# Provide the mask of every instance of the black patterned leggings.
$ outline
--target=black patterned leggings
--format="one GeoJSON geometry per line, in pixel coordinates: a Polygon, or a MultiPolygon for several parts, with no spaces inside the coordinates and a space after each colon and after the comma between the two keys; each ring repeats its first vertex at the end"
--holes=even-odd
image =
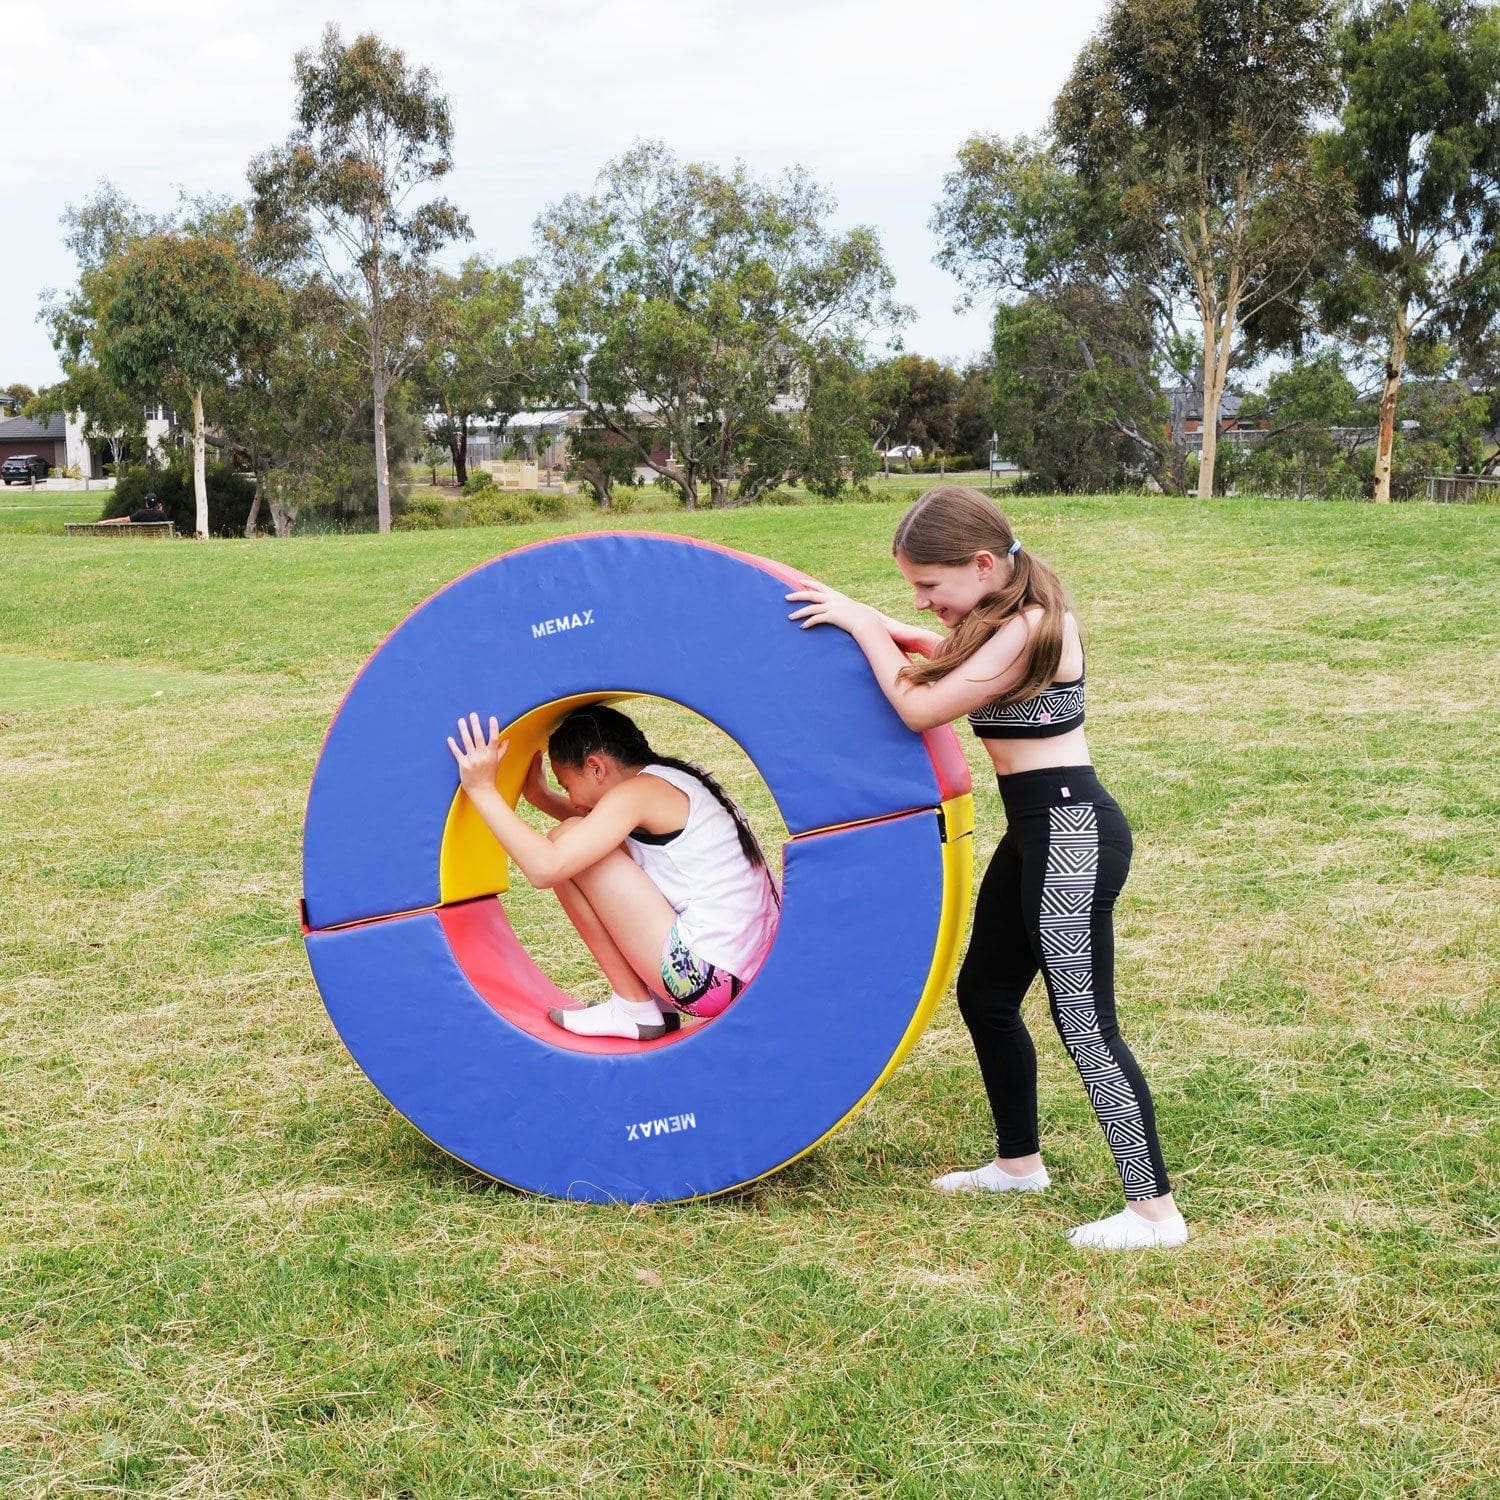
{"type": "Polygon", "coordinates": [[[1009,824],[980,886],[969,945],[957,984],[958,1004],[973,1039],[996,1126],[998,1156],[1016,1159],[1039,1151],[1035,1048],[1021,1015],[1022,1000],[1039,970],[1044,978],[1057,1031],[1079,1072],[1114,1157],[1127,1200],[1144,1200],[1170,1192],[1145,1078],[1119,1032],[1115,1014],[1113,908],[1128,873],[1132,847],[1130,825],[1089,766],[1025,772],[998,778],[1009,824]]]}

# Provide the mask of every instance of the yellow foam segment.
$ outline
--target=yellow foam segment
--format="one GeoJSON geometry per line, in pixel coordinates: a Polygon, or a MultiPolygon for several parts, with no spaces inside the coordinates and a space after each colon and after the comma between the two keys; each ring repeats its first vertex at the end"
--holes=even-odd
{"type": "MultiPolygon", "coordinates": [[[[469,798],[459,789],[448,812],[440,852],[439,885],[441,905],[504,893],[509,887],[509,857],[478,814],[469,798]]],[[[575,695],[541,705],[502,729],[501,735],[510,742],[495,783],[509,805],[516,807],[531,759],[544,749],[554,727],[573,709],[594,704],[621,701],[641,694],[606,691],[575,695]]]]}
{"type": "Polygon", "coordinates": [[[945,830],[942,853],[943,873],[943,895],[932,967],[912,1021],[887,1066],[871,1088],[871,1094],[880,1087],[912,1050],[952,981],[958,962],[972,895],[974,872],[973,850],[974,810],[972,794],[962,794],[941,804],[945,830]]]}

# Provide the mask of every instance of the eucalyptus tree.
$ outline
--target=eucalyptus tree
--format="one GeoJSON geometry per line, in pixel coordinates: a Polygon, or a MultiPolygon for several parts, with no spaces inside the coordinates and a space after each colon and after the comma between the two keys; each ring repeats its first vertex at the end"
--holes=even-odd
{"type": "Polygon", "coordinates": [[[1495,333],[1500,284],[1500,12],[1471,0],[1379,0],[1351,7],[1339,37],[1342,107],[1337,128],[1327,139],[1327,160],[1352,183],[1360,219],[1350,258],[1330,280],[1327,308],[1336,327],[1359,346],[1378,351],[1381,385],[1372,496],[1377,503],[1391,500],[1392,456],[1402,381],[1409,362],[1425,374],[1436,374],[1456,350],[1470,355],[1495,333]]]}
{"type": "Polygon", "coordinates": [[[64,378],[39,392],[27,407],[37,418],[57,413],[80,413],[87,442],[107,447],[116,469],[128,456],[141,456],[145,443],[145,406],[159,404],[162,392],[151,390],[145,400],[114,383],[101,368],[94,350],[101,290],[110,283],[103,270],[142,240],[174,229],[172,217],[147,213],[110,180],[102,179],[85,199],[67,205],[61,217],[65,245],[77,262],[77,280],[69,289],[47,289],[42,295],[41,319],[47,326],[64,378]]]}
{"type": "Polygon", "coordinates": [[[1253,323],[1305,294],[1313,267],[1348,220],[1348,195],[1338,179],[1319,170],[1312,148],[1314,118],[1334,102],[1336,82],[1332,10],[1321,0],[1114,0],[1096,34],[1086,43],[1054,105],[1053,130],[1061,155],[1098,202],[1108,200],[1116,243],[1166,298],[1187,299],[1202,330],[1203,427],[1198,495],[1213,495],[1219,406],[1253,323]]]}
{"type": "Polygon", "coordinates": [[[192,414],[192,462],[196,508],[195,535],[206,538],[209,524],[205,476],[206,404],[232,386],[243,368],[275,346],[285,327],[282,288],[246,267],[232,243],[203,234],[173,232],[147,236],[109,259],[87,277],[98,320],[92,334],[92,348],[103,378],[142,401],[164,396],[192,414]]]}
{"type": "Polygon", "coordinates": [[[298,94],[295,127],[285,143],[252,161],[249,174],[258,226],[264,234],[281,237],[301,255],[305,273],[322,279],[348,309],[350,329],[366,364],[372,406],[378,521],[381,532],[391,529],[391,494],[386,407],[393,383],[417,367],[422,355],[421,333],[429,311],[428,270],[431,257],[448,242],[469,237],[468,219],[448,199],[427,192],[452,169],[452,121],[448,103],[430,69],[411,66],[401,51],[366,33],[345,45],[336,26],[329,25],[317,50],[300,50],[293,65],[298,94]]]}
{"type": "Polygon", "coordinates": [[[1122,231],[1118,202],[1107,184],[1088,185],[1050,138],[977,136],[963,142],[930,224],[939,245],[937,260],[959,280],[965,306],[985,296],[994,301],[993,421],[1002,450],[1048,488],[1067,492],[1123,484],[1130,475],[1148,476],[1166,491],[1181,491],[1186,463],[1186,434],[1165,393],[1165,382],[1179,372],[1191,340],[1177,284],[1122,231]]]}
{"type": "Polygon", "coordinates": [[[525,262],[500,265],[477,255],[466,260],[456,276],[440,271],[433,276],[423,361],[415,374],[418,392],[433,414],[433,436],[448,448],[460,486],[467,477],[468,438],[474,420],[484,418],[499,426],[526,406],[536,382],[536,344],[525,299],[525,262]]]}
{"type": "Polygon", "coordinates": [[[902,316],[890,296],[894,281],[873,230],[859,227],[840,232],[830,227],[834,201],[803,169],[793,168],[773,183],[757,179],[740,163],[728,171],[679,159],[661,143],[643,142],[607,165],[593,193],[570,196],[544,214],[537,225],[542,373],[556,400],[583,410],[585,420],[675,487],[690,508],[705,485],[715,506],[746,500],[781,480],[807,474],[823,486],[835,482],[828,461],[830,445],[864,468],[867,422],[842,374],[857,363],[865,334],[902,316]]]}

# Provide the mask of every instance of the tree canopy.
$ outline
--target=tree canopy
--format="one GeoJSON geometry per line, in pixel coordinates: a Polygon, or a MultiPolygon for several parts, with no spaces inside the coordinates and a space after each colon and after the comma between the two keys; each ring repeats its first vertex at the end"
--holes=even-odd
{"type": "Polygon", "coordinates": [[[483,418],[501,424],[525,406],[537,383],[537,355],[533,323],[526,304],[524,261],[499,266],[481,256],[467,258],[457,276],[438,271],[432,280],[423,360],[417,373],[417,389],[434,415],[433,436],[449,449],[459,485],[467,478],[468,437],[473,421],[483,418]]]}
{"type": "Polygon", "coordinates": [[[865,331],[899,317],[890,295],[894,281],[873,231],[861,227],[838,234],[827,225],[834,206],[829,193],[798,168],[773,183],[758,180],[741,164],[725,173],[707,164],[681,161],[661,143],[640,143],[606,167],[593,194],[567,197],[537,223],[545,359],[551,386],[680,491],[686,506],[696,505],[700,483],[716,506],[750,498],[764,488],[820,465],[828,443],[859,464],[868,446],[862,418],[844,422],[848,402],[819,402],[855,361],[865,331]]]}
{"type": "Polygon", "coordinates": [[[468,218],[446,198],[419,196],[451,170],[452,124],[448,103],[430,69],[410,66],[402,52],[369,33],[345,45],[336,26],[328,26],[318,49],[298,52],[293,66],[298,92],[295,128],[285,143],[252,162],[250,180],[260,233],[282,240],[344,302],[367,365],[371,393],[379,528],[388,532],[392,513],[385,407],[393,382],[417,366],[429,303],[426,293],[428,261],[445,243],[469,236],[468,218]]]}
{"type": "Polygon", "coordinates": [[[208,534],[208,502],[204,479],[205,401],[230,387],[242,368],[274,346],[285,323],[280,287],[244,266],[233,245],[217,238],[173,232],[146,236],[93,272],[98,318],[91,345],[101,373],[112,385],[145,401],[166,394],[175,404],[192,409],[197,536],[208,534]]]}

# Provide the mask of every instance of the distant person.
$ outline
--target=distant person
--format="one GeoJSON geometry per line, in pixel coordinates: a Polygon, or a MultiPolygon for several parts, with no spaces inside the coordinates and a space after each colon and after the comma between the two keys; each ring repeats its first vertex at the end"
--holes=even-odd
{"type": "Polygon", "coordinates": [[[163,523],[169,519],[165,512],[159,499],[154,492],[148,492],[145,497],[143,506],[130,514],[128,520],[132,523],[163,523]]]}

